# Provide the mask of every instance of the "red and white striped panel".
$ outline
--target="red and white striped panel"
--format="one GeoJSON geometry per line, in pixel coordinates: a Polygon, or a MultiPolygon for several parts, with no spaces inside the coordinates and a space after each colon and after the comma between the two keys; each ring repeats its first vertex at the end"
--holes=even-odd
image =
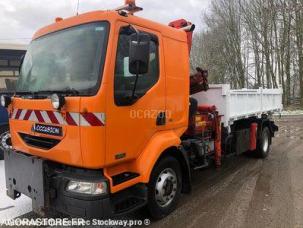
{"type": "Polygon", "coordinates": [[[64,117],[60,112],[51,111],[29,110],[19,109],[15,109],[11,115],[11,119],[20,120],[25,120],[42,123],[51,124],[63,125],[82,126],[105,126],[105,113],[77,113],[67,112],[65,118],[64,117]]]}

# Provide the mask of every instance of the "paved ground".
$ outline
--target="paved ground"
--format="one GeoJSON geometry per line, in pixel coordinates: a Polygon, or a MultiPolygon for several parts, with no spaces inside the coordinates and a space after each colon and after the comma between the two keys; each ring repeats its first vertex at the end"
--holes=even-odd
{"type": "Polygon", "coordinates": [[[264,160],[259,160],[243,156],[230,159],[226,162],[220,171],[210,170],[201,171],[194,174],[194,189],[192,194],[183,198],[178,210],[170,216],[163,220],[154,224],[155,227],[252,227],[303,227],[303,117],[294,117],[289,118],[285,117],[277,122],[280,127],[280,131],[274,141],[270,156],[264,160]]]}
{"type": "MultiPolygon", "coordinates": [[[[255,227],[303,227],[303,116],[299,117],[294,116],[292,117],[285,117],[277,122],[280,127],[280,131],[274,141],[271,154],[266,160],[260,160],[243,156],[228,159],[224,163],[223,167],[218,171],[212,168],[194,173],[193,178],[193,190],[192,194],[183,196],[178,209],[170,216],[151,225],[155,227],[255,227]]],[[[4,197],[3,182],[3,173],[0,172],[0,208],[4,209],[0,213],[0,219],[4,217],[18,216],[25,212],[30,210],[30,202],[25,198],[16,202],[8,200],[4,197]],[[6,210],[5,208],[12,206],[16,206],[6,210]]],[[[128,217],[135,219],[144,218],[145,214],[137,213],[128,217]]],[[[3,163],[0,163],[0,171],[3,167],[3,163]]],[[[32,214],[27,214],[26,218],[32,214]]]]}
{"type": "Polygon", "coordinates": [[[4,162],[0,160],[0,219],[11,219],[26,213],[30,212],[32,209],[31,204],[31,200],[25,196],[20,196],[22,197],[15,201],[6,196],[5,178],[4,167],[4,162]]]}

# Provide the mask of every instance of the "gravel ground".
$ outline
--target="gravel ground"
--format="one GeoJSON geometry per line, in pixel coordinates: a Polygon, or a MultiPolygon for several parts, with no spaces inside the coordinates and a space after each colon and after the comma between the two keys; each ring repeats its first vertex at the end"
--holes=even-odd
{"type": "MultiPolygon", "coordinates": [[[[226,160],[220,170],[216,170],[212,168],[193,173],[193,192],[189,195],[184,195],[181,200],[178,209],[168,217],[151,225],[153,227],[253,227],[303,227],[303,180],[302,176],[303,170],[303,116],[291,116],[277,120],[280,130],[272,145],[272,150],[268,158],[264,160],[255,159],[245,156],[234,157],[226,160]]],[[[5,195],[4,186],[3,161],[0,164],[0,218],[10,218],[21,215],[31,210],[30,201],[25,197],[15,201],[9,200],[5,195]]],[[[141,219],[147,216],[143,213],[135,213],[128,216],[131,219],[141,219]]],[[[21,217],[29,217],[33,215],[29,213],[21,217]]]]}

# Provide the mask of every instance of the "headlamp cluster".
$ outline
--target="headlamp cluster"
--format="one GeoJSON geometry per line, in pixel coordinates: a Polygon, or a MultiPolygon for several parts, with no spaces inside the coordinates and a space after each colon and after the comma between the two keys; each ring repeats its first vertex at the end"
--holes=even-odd
{"type": "Polygon", "coordinates": [[[65,99],[64,97],[57,94],[53,94],[51,97],[51,99],[52,105],[54,109],[59,110],[65,105],[65,99]]]}

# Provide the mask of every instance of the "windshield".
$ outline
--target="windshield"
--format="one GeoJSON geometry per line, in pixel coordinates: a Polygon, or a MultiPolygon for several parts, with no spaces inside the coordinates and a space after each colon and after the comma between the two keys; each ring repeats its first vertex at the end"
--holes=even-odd
{"type": "Polygon", "coordinates": [[[25,56],[17,86],[17,92],[30,92],[73,91],[77,91],[77,94],[92,95],[97,92],[101,79],[101,70],[104,64],[108,33],[108,22],[97,22],[95,23],[86,24],[67,29],[47,35],[32,41],[25,56]]]}

